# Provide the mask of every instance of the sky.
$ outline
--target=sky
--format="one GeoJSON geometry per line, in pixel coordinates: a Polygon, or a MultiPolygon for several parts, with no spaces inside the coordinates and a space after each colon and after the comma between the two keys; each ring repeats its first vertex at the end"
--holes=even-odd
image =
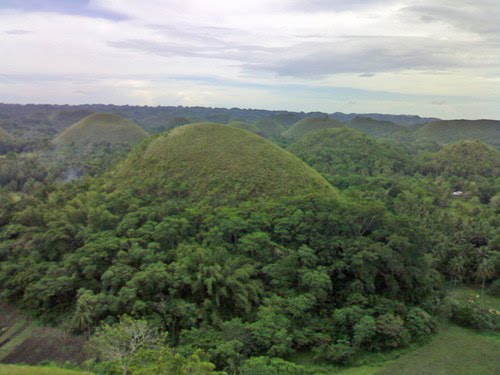
{"type": "Polygon", "coordinates": [[[500,0],[246,0],[0,0],[0,103],[84,104],[95,103],[141,105],[173,105],[327,112],[413,114],[443,118],[500,119],[500,0]]]}

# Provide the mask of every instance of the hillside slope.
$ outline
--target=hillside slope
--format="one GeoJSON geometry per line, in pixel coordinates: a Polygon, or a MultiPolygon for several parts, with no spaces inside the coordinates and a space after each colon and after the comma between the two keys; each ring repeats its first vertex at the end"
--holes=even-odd
{"type": "Polygon", "coordinates": [[[283,133],[283,137],[290,139],[297,140],[304,136],[306,134],[315,131],[343,127],[344,125],[339,121],[323,117],[310,117],[299,121],[296,123],[285,132],[283,133]]]}
{"type": "Polygon", "coordinates": [[[175,191],[193,198],[207,197],[211,200],[240,200],[248,198],[294,196],[313,193],[329,194],[334,192],[333,188],[314,170],[291,154],[261,137],[240,129],[213,123],[202,123],[183,126],[153,138],[145,143],[120,165],[114,175],[114,183],[118,186],[126,186],[150,193],[163,194],[170,194],[175,191]]]}
{"type": "Polygon", "coordinates": [[[117,115],[111,114],[99,113],[90,115],[72,125],[55,138],[53,142],[57,145],[76,145],[95,144],[105,142],[115,144],[127,144],[132,145],[138,143],[147,137],[147,133],[131,121],[117,115]]]}
{"type": "Polygon", "coordinates": [[[462,140],[480,140],[493,145],[500,146],[500,121],[492,120],[445,120],[428,123],[415,132],[418,137],[427,138],[442,143],[447,143],[462,140]]]}

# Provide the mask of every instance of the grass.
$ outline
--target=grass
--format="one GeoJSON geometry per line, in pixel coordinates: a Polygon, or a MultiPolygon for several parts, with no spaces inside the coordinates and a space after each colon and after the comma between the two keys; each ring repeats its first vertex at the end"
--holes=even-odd
{"type": "Polygon", "coordinates": [[[450,374],[457,375],[495,375],[500,373],[500,343],[497,338],[498,335],[484,335],[471,330],[455,326],[451,326],[436,336],[431,343],[403,356],[397,360],[387,365],[375,374],[380,375],[396,375],[401,374],[414,375],[446,375],[450,374]]]}
{"type": "Polygon", "coordinates": [[[265,137],[270,138],[275,138],[281,136],[282,133],[285,132],[285,128],[280,124],[272,120],[268,119],[261,119],[254,124],[255,126],[265,137]]]}
{"type": "Polygon", "coordinates": [[[123,143],[132,145],[140,142],[147,137],[147,133],[138,126],[129,120],[114,114],[109,114],[99,113],[90,115],[77,122],[65,130],[57,137],[52,141],[57,145],[80,145],[93,144],[102,142],[117,143],[123,143]]]}
{"type": "Polygon", "coordinates": [[[495,145],[500,145],[500,121],[492,120],[443,120],[429,123],[420,128],[416,133],[417,136],[431,139],[438,142],[445,143],[461,140],[480,140],[495,145]]]}
{"type": "Polygon", "coordinates": [[[0,142],[2,142],[7,143],[12,142],[12,138],[4,129],[0,128],[0,142]]]}
{"type": "Polygon", "coordinates": [[[236,121],[229,123],[228,126],[248,131],[256,134],[259,133],[259,129],[254,125],[246,122],[240,121],[236,121]]]}
{"type": "Polygon", "coordinates": [[[310,117],[299,121],[283,133],[283,137],[290,139],[298,140],[306,134],[315,131],[328,129],[335,128],[339,128],[345,126],[340,122],[334,119],[319,117],[310,117]]]}
{"type": "Polygon", "coordinates": [[[32,366],[18,365],[10,365],[0,364],[0,375],[85,375],[83,374],[90,375],[90,373],[73,370],[63,369],[55,367],[32,366]]]}
{"type": "Polygon", "coordinates": [[[9,341],[0,347],[0,361],[7,357],[10,354],[29,337],[32,333],[35,324],[30,324],[26,325],[22,331],[18,333],[14,332],[14,334],[9,341]]]}
{"type": "Polygon", "coordinates": [[[373,137],[387,137],[392,135],[397,132],[407,132],[407,130],[404,126],[400,125],[387,121],[382,121],[370,118],[360,117],[356,117],[345,126],[359,131],[373,137]]]}
{"type": "Polygon", "coordinates": [[[210,123],[204,123],[183,126],[153,138],[143,144],[126,160],[118,168],[112,183],[133,188],[150,193],[167,194],[172,191],[173,184],[182,184],[184,193],[194,199],[208,197],[215,200],[242,200],[259,197],[291,197],[312,194],[334,194],[335,191],[320,174],[291,154],[260,136],[228,126],[210,123]]]}

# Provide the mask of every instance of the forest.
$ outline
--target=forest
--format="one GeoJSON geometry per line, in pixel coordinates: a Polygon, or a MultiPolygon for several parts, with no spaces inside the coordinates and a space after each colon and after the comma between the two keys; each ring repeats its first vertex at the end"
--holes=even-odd
{"type": "Polygon", "coordinates": [[[500,311],[497,302],[500,294],[500,120],[448,121],[415,117],[286,112],[188,107],[28,106],[0,105],[0,301],[14,307],[41,325],[58,328],[84,341],[85,358],[70,365],[97,374],[331,374],[366,363],[368,357],[426,346],[445,326],[460,327],[497,338],[500,333],[500,311]],[[478,291],[475,297],[459,298],[462,288],[478,291]]]}

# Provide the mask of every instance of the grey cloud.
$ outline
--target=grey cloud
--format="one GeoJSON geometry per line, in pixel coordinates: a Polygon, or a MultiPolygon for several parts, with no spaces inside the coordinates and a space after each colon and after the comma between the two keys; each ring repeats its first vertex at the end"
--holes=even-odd
{"type": "Polygon", "coordinates": [[[473,46],[468,43],[446,41],[415,37],[357,36],[347,36],[328,43],[304,44],[295,46],[292,51],[266,61],[245,64],[246,69],[271,72],[279,75],[318,78],[337,73],[356,73],[360,74],[408,70],[444,70],[466,66],[485,66],[494,65],[496,61],[495,54],[482,46],[473,46]]]}
{"type": "Polygon", "coordinates": [[[434,1],[425,0],[417,3],[419,4],[406,7],[401,10],[402,16],[411,19],[416,19],[422,22],[427,23],[439,22],[449,24],[457,28],[478,33],[500,33],[500,6],[497,0],[469,0],[441,1],[438,6],[434,1]]]}
{"type": "Polygon", "coordinates": [[[363,73],[358,75],[360,76],[358,77],[366,78],[370,78],[375,76],[375,74],[371,73],[363,73]]]}

